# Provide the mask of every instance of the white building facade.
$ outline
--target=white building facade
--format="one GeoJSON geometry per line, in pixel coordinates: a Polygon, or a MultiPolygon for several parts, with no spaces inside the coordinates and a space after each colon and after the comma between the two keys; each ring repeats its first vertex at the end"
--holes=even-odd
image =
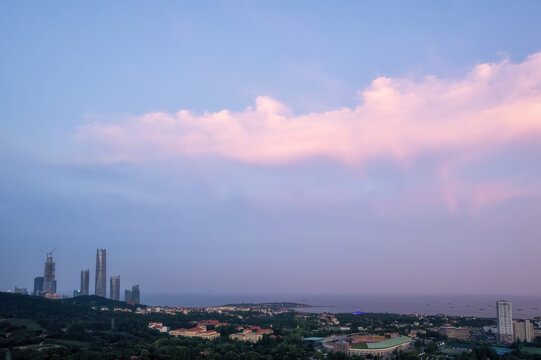
{"type": "Polygon", "coordinates": [[[514,341],[513,329],[512,310],[512,306],[510,301],[501,300],[497,302],[497,315],[498,341],[501,343],[509,343],[514,341]]]}

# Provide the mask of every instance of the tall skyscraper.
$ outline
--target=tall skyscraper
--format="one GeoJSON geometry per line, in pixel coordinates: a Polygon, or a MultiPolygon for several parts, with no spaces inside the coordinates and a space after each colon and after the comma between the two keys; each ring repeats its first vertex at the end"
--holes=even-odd
{"type": "Polygon", "coordinates": [[[125,301],[129,303],[136,304],[140,304],[140,294],[139,285],[134,285],[131,290],[125,290],[125,301]]]}
{"type": "Polygon", "coordinates": [[[133,303],[133,298],[131,290],[125,289],[125,299],[124,301],[128,303],[133,303]]]}
{"type": "Polygon", "coordinates": [[[110,281],[110,299],[119,301],[120,299],[120,276],[118,275],[116,276],[111,276],[110,281]]]}
{"type": "Polygon", "coordinates": [[[42,295],[44,279],[44,277],[35,277],[34,282],[34,293],[32,293],[36,296],[38,296],[42,295]]]}
{"type": "Polygon", "coordinates": [[[497,307],[497,318],[498,338],[499,343],[509,343],[514,341],[513,330],[512,310],[512,306],[510,301],[501,300],[496,303],[497,307]]]}
{"type": "Polygon", "coordinates": [[[48,294],[56,294],[55,266],[56,265],[53,261],[52,253],[53,255],[54,249],[53,251],[46,253],[47,257],[44,270],[43,293],[48,294]]]}
{"type": "Polygon", "coordinates": [[[97,249],[96,262],[95,285],[95,294],[102,297],[106,297],[106,249],[97,249]]]}
{"type": "Polygon", "coordinates": [[[134,285],[132,288],[132,301],[136,304],[140,304],[140,294],[139,285],[134,285]]]}
{"type": "Polygon", "coordinates": [[[80,291],[80,295],[89,295],[89,270],[81,270],[81,278],[80,291]]]}

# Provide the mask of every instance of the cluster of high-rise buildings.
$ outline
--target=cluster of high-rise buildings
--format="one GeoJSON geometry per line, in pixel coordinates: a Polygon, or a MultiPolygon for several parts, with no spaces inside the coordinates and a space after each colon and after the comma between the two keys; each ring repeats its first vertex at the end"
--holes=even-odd
{"type": "Polygon", "coordinates": [[[513,320],[512,315],[512,306],[511,301],[501,300],[497,302],[497,335],[499,343],[509,343],[517,341],[526,342],[531,342],[534,338],[534,329],[533,324],[528,320],[513,320]]]}
{"type": "MultiPolygon", "coordinates": [[[[46,253],[47,257],[45,265],[44,276],[39,276],[34,279],[34,289],[33,294],[37,296],[43,296],[49,298],[61,298],[62,296],[56,293],[57,285],[55,278],[55,263],[52,256],[55,250],[46,253]]],[[[106,249],[97,249],[96,259],[95,282],[94,294],[103,297],[107,297],[107,274],[106,249]]],[[[81,270],[80,281],[80,288],[73,291],[73,296],[90,295],[90,269],[81,270]]],[[[120,301],[120,275],[110,277],[110,288],[109,295],[110,299],[120,301]]],[[[136,304],[140,304],[140,296],[139,285],[135,285],[129,290],[125,290],[125,301],[131,303],[136,304]]]]}

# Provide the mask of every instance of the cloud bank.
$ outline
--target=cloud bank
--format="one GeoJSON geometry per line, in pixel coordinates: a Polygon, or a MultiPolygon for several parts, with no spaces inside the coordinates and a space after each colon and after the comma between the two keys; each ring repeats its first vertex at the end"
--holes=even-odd
{"type": "Polygon", "coordinates": [[[114,123],[95,122],[81,127],[76,135],[80,139],[96,141],[107,146],[107,156],[111,160],[140,161],[182,156],[214,155],[250,164],[284,164],[315,157],[324,157],[350,164],[361,164],[382,156],[406,161],[420,155],[435,151],[484,151],[512,141],[541,136],[541,53],[536,53],[517,65],[506,61],[478,65],[461,79],[445,79],[429,76],[417,81],[404,78],[376,78],[366,90],[360,92],[361,103],[353,108],[346,107],[326,112],[295,115],[283,103],[266,96],[257,97],[254,105],[237,112],[227,110],[198,114],[185,110],[172,114],[160,112],[151,113],[114,123]]]}
{"type": "MultiPolygon", "coordinates": [[[[348,168],[363,169],[389,160],[401,169],[403,179],[390,179],[395,186],[390,197],[383,194],[390,189],[381,189],[382,195],[376,197],[374,208],[382,214],[437,207],[443,204],[452,214],[463,207],[472,213],[515,198],[536,196],[541,193],[535,174],[520,176],[508,169],[498,175],[486,174],[476,179],[465,179],[464,173],[507,152],[506,147],[541,143],[541,53],[537,53],[516,64],[507,61],[480,64],[459,79],[445,79],[429,76],[419,79],[381,77],[374,80],[368,88],[359,93],[359,105],[325,112],[296,115],[284,104],[267,96],[258,97],[254,104],[241,111],[204,112],[200,115],[183,109],[174,114],[156,112],[109,122],[92,122],[78,129],[77,139],[93,145],[98,144],[100,162],[147,162],[187,157],[210,156],[250,165],[269,166],[289,165],[311,159],[324,159],[343,164],[348,168]],[[422,159],[431,159],[428,172],[422,159]],[[402,180],[411,184],[406,187],[399,185],[402,180]],[[428,174],[425,180],[418,173],[428,174]]],[[[370,170],[362,176],[372,177],[370,170]]],[[[376,190],[378,179],[372,178],[376,190]]]]}

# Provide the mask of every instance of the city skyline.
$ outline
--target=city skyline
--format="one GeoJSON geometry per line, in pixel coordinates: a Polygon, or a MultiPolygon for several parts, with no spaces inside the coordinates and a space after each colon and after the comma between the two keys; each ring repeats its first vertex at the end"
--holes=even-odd
{"type": "Polygon", "coordinates": [[[393,3],[388,7],[376,2],[344,2],[339,6],[317,0],[303,6],[289,2],[218,2],[211,8],[198,3],[99,2],[58,4],[4,2],[0,4],[0,143],[0,290],[16,287],[32,289],[34,279],[44,274],[43,255],[35,249],[59,247],[43,285],[59,284],[56,293],[69,294],[81,284],[81,270],[90,268],[90,280],[106,298],[112,274],[120,274],[127,290],[138,283],[146,294],[217,293],[457,294],[541,295],[536,276],[540,273],[541,231],[538,219],[541,209],[541,43],[540,2],[524,1],[514,7],[502,1],[393,3]],[[96,270],[95,250],[108,249],[102,272],[96,270]]]}

